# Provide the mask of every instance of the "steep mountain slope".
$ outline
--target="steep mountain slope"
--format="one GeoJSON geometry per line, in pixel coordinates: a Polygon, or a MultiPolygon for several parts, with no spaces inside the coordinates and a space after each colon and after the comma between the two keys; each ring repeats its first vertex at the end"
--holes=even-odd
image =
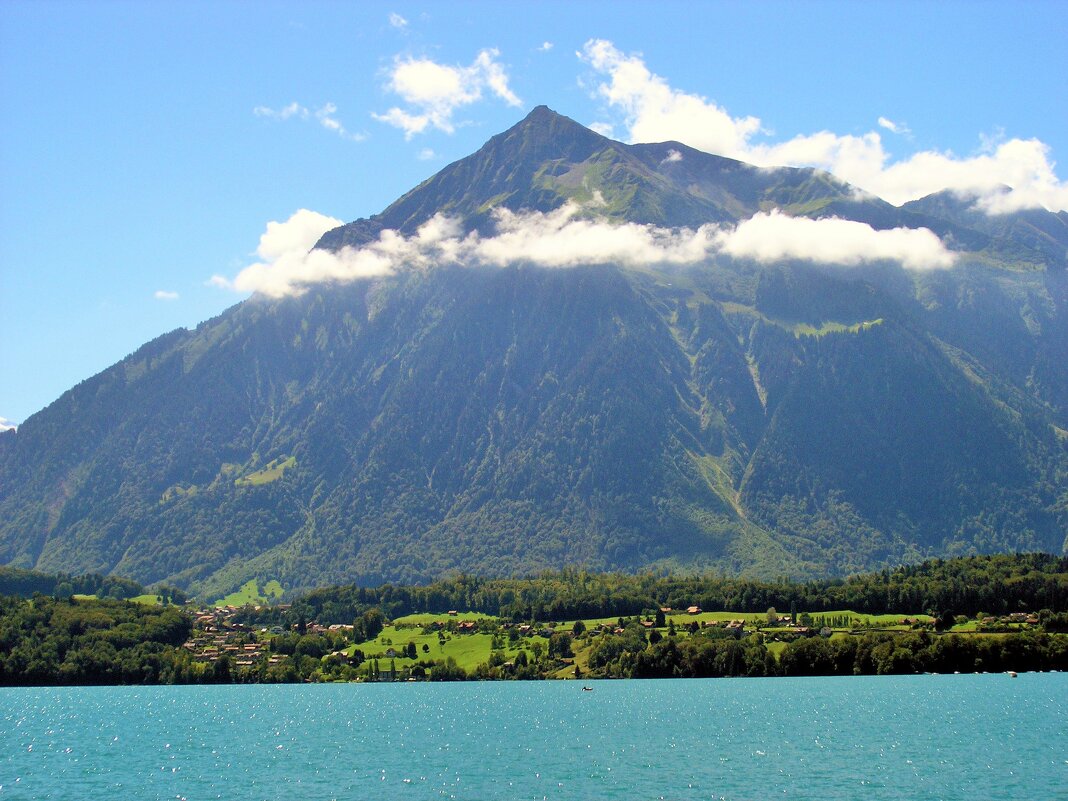
{"type": "Polygon", "coordinates": [[[438,212],[458,218],[468,230],[493,231],[495,208],[551,210],[574,198],[610,220],[680,226],[737,221],[772,207],[805,216],[849,215],[878,227],[927,226],[967,254],[955,270],[914,275],[888,263],[848,269],[789,263],[761,266],[728,259],[670,272],[601,266],[568,269],[445,267],[403,270],[389,277],[316,287],[296,299],[252,298],[192,331],[172,331],[74,389],[0,440],[0,563],[73,572],[112,572],[214,595],[257,575],[297,588],[338,581],[425,580],[455,569],[488,574],[527,573],[571,563],[595,569],[712,569],[770,577],[842,573],[930,555],[1016,549],[1063,550],[1068,522],[1068,281],[1055,249],[1059,216],[1025,215],[1050,238],[1021,244],[1018,226],[972,219],[969,210],[932,202],[898,209],[813,170],[763,170],[671,143],[629,146],[610,141],[543,107],[466,159],[449,166],[376,216],[328,231],[318,246],[331,249],[368,242],[388,227],[409,234],[438,212]],[[1026,246],[1029,261],[1012,271],[987,255],[1026,246]]]}

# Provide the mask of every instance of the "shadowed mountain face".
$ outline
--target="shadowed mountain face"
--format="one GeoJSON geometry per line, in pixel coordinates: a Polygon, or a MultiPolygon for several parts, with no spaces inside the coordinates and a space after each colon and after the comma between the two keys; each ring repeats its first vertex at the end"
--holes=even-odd
{"type": "Polygon", "coordinates": [[[550,211],[573,199],[612,221],[679,227],[735,223],[763,210],[861,220],[876,228],[927,227],[964,255],[954,270],[911,274],[889,263],[850,268],[790,263],[759,265],[723,258],[685,269],[435,267],[344,284],[318,285],[294,299],[252,298],[190,331],[172,331],[74,389],[0,439],[0,562],[47,570],[116,572],[146,582],[164,581],[214,595],[253,577],[279,579],[289,588],[339,582],[420,581],[454,570],[501,576],[575,564],[596,570],[711,569],[768,577],[834,575],[926,556],[1005,550],[1063,551],[1068,523],[1068,292],[1063,215],[1032,211],[992,218],[951,196],[933,196],[897,209],[813,169],[764,170],[671,143],[630,146],[608,140],[541,106],[474,154],[445,168],[379,214],[327,232],[318,247],[360,246],[390,228],[409,235],[439,212],[458,219],[465,229],[493,233],[496,209],[550,211]]]}

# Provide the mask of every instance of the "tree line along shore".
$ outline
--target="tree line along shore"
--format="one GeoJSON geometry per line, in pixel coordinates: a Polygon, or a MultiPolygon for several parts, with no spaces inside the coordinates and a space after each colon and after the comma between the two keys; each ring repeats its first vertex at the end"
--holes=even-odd
{"type": "Polygon", "coordinates": [[[47,576],[0,568],[0,685],[146,684],[581,678],[635,678],[841,675],[1068,670],[1068,559],[1036,553],[940,560],[842,580],[800,584],[707,577],[634,576],[566,571],[529,579],[482,579],[462,575],[428,586],[336,587],[317,590],[270,605],[194,606],[173,587],[147,593],[136,583],[102,577],[47,576]]]}

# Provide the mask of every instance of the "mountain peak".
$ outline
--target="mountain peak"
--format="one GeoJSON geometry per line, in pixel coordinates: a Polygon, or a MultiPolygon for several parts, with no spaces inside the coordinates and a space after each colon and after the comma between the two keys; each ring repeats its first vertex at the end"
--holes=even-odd
{"type": "Polygon", "coordinates": [[[583,161],[594,152],[612,144],[618,144],[544,105],[538,105],[526,117],[511,128],[492,138],[479,153],[496,144],[504,147],[509,157],[525,161],[540,162],[545,160],[566,159],[570,161],[583,161]]]}
{"type": "Polygon", "coordinates": [[[378,215],[328,231],[316,246],[334,251],[347,245],[358,246],[374,238],[386,227],[409,235],[438,212],[461,218],[469,228],[483,228],[490,219],[493,210],[499,207],[545,211],[558,207],[566,198],[552,185],[554,176],[609,149],[623,151],[628,147],[607,138],[544,105],[538,105],[511,128],[490,138],[478,151],[448,166],[400,198],[378,215]]]}
{"type": "Polygon", "coordinates": [[[542,104],[533,108],[524,119],[523,122],[538,122],[544,120],[550,120],[556,117],[563,116],[546,105],[542,104]]]}
{"type": "Polygon", "coordinates": [[[517,124],[512,128],[517,128],[529,126],[553,126],[563,124],[569,124],[587,130],[586,128],[572,119],[552,109],[546,105],[542,104],[535,107],[517,124]]]}

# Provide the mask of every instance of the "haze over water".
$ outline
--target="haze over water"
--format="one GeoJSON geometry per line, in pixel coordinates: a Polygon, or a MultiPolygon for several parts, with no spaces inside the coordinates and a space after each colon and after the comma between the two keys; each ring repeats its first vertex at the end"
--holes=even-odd
{"type": "Polygon", "coordinates": [[[271,799],[346,799],[376,796],[409,799],[767,799],[1064,799],[1068,781],[1068,675],[1024,674],[1017,679],[999,675],[780,679],[735,679],[597,682],[585,693],[578,682],[180,687],[21,688],[0,690],[0,798],[271,799]]]}

